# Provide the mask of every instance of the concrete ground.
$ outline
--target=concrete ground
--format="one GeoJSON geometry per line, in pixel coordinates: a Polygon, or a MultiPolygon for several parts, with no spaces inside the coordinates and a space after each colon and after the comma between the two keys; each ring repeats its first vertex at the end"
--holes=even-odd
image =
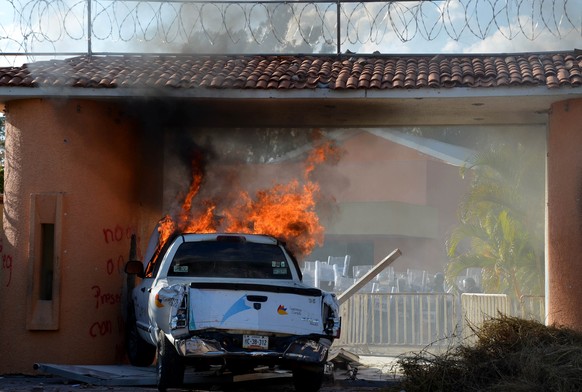
{"type": "MultiPolygon", "coordinates": [[[[397,384],[398,375],[394,371],[394,365],[395,361],[393,357],[359,357],[360,365],[345,367],[343,363],[338,363],[332,375],[328,374],[320,392],[382,392],[397,384]]],[[[0,392],[146,392],[153,392],[158,390],[154,385],[115,385],[115,382],[108,382],[108,385],[96,385],[86,381],[82,382],[66,376],[43,373],[35,375],[6,375],[0,376],[0,392]]],[[[220,391],[243,392],[294,392],[292,380],[289,374],[276,374],[265,374],[263,378],[252,377],[251,381],[242,377],[232,383],[218,384],[190,384],[172,391],[220,391]]]]}

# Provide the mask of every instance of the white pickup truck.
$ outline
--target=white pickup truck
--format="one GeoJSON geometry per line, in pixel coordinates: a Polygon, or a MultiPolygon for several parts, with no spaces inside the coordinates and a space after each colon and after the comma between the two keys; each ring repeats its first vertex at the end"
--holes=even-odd
{"type": "Polygon", "coordinates": [[[127,321],[128,333],[126,337],[129,358],[132,365],[149,366],[157,353],[156,361],[158,390],[182,385],[186,365],[205,370],[214,365],[223,365],[218,368],[235,374],[252,372],[257,366],[275,366],[292,371],[296,390],[301,392],[318,391],[321,385],[329,347],[340,332],[339,305],[334,295],[303,284],[298,263],[281,242],[270,236],[220,233],[216,234],[181,234],[171,237],[155,258],[144,267],[140,261],[127,262],[126,272],[143,278],[132,291],[127,321]]]}

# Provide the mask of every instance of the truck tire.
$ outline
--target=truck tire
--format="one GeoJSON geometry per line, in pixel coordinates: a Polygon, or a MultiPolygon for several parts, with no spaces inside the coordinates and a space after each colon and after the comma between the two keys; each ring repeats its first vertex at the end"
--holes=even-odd
{"type": "Polygon", "coordinates": [[[157,382],[157,387],[160,392],[165,392],[167,388],[176,387],[180,387],[183,383],[185,368],[184,360],[179,356],[174,347],[166,337],[162,331],[160,331],[158,341],[158,355],[156,364],[157,382]]]}
{"type": "Polygon", "coordinates": [[[125,329],[125,343],[128,359],[131,365],[141,367],[146,367],[151,365],[155,359],[156,351],[156,347],[143,340],[140,336],[137,329],[136,320],[133,304],[132,302],[128,308],[128,312],[125,329]]]}
{"type": "Polygon", "coordinates": [[[322,385],[323,380],[324,376],[324,365],[323,365],[306,368],[302,367],[298,367],[293,369],[293,379],[296,392],[315,392],[319,391],[322,385]]]}

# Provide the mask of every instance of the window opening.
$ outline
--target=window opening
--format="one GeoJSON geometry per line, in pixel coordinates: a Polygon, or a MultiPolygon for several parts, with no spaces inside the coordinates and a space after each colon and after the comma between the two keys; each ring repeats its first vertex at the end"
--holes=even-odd
{"type": "Polygon", "coordinates": [[[39,292],[41,300],[52,300],[53,294],[54,257],[55,249],[54,245],[55,233],[55,225],[51,223],[41,223],[41,252],[40,285],[39,292]]]}

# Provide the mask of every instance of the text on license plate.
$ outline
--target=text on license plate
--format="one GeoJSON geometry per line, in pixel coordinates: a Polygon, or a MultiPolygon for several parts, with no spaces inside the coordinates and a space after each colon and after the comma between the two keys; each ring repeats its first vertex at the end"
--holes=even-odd
{"type": "Polygon", "coordinates": [[[268,343],[269,339],[268,336],[252,335],[243,335],[243,348],[256,349],[268,349],[268,343]]]}

